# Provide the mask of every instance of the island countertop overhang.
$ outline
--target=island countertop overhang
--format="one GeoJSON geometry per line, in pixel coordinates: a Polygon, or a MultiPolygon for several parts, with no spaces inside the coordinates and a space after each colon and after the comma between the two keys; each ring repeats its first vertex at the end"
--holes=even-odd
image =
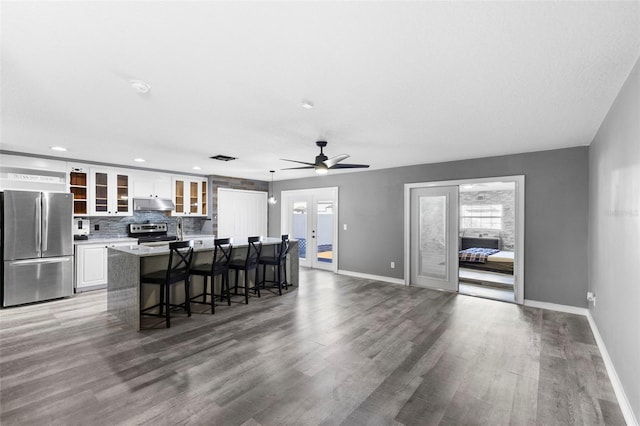
{"type": "MultiPolygon", "coordinates": [[[[161,246],[148,246],[132,244],[133,245],[127,246],[114,247],[111,249],[140,257],[145,257],[167,255],[169,254],[169,248],[168,244],[161,246]]],[[[205,251],[211,251],[214,247],[214,241],[210,239],[208,240],[201,240],[197,238],[193,238],[194,244],[194,252],[205,251]]],[[[236,238],[231,240],[234,248],[243,248],[248,246],[248,240],[245,238],[236,238]]],[[[280,244],[281,240],[280,238],[270,237],[265,237],[260,240],[264,246],[280,244]]],[[[298,240],[289,240],[293,242],[298,240]]]]}

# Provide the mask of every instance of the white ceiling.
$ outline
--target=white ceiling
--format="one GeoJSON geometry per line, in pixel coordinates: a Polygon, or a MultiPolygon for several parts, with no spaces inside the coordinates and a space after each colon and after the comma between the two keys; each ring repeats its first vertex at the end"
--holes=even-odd
{"type": "Polygon", "coordinates": [[[217,2],[111,2],[105,1],[29,2],[1,2],[2,76],[1,149],[134,166],[133,157],[145,157],[144,167],[194,173],[193,165],[203,167],[199,174],[216,174],[270,180],[269,169],[276,169],[275,180],[314,175],[312,171],[279,171],[296,164],[283,162],[281,157],[312,162],[317,152],[314,140],[328,139],[327,155],[351,154],[346,162],[370,164],[372,169],[543,150],[589,144],[640,53],[640,2],[217,2]],[[136,78],[152,85],[147,95],[136,93],[128,83],[136,78]],[[218,153],[240,158],[226,164],[207,158],[218,153]],[[312,111],[300,107],[305,98],[316,104],[312,111]],[[58,144],[69,150],[58,154],[48,148],[58,144]]]}

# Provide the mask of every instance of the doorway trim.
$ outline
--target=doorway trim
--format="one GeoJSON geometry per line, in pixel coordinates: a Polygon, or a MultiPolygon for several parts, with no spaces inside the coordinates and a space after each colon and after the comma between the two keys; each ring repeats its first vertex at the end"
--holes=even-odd
{"type": "Polygon", "coordinates": [[[303,189],[281,191],[281,231],[284,232],[288,229],[289,222],[288,213],[289,215],[288,208],[290,198],[301,195],[314,196],[319,192],[333,192],[334,212],[333,241],[333,246],[334,260],[331,264],[331,268],[325,269],[337,274],[338,269],[339,249],[338,233],[339,215],[339,187],[335,186],[333,187],[322,187],[303,189]]]}
{"type": "Polygon", "coordinates": [[[515,303],[520,304],[524,304],[524,261],[525,257],[524,246],[525,236],[524,232],[525,226],[525,175],[513,175],[511,176],[501,176],[482,178],[478,178],[412,183],[408,183],[404,185],[404,285],[410,285],[410,212],[411,189],[444,186],[458,186],[466,184],[471,184],[493,182],[498,181],[515,182],[516,186],[515,203],[516,233],[515,244],[516,250],[514,256],[514,277],[515,281],[514,288],[514,293],[515,303]]]}

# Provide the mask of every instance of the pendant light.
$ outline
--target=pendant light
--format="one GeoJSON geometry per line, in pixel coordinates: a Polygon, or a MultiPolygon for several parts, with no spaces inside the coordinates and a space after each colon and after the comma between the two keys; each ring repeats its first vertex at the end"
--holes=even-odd
{"type": "Polygon", "coordinates": [[[274,170],[270,170],[271,176],[271,189],[270,194],[268,198],[268,203],[272,205],[275,205],[277,202],[277,200],[273,194],[274,176],[275,171],[274,170]]]}

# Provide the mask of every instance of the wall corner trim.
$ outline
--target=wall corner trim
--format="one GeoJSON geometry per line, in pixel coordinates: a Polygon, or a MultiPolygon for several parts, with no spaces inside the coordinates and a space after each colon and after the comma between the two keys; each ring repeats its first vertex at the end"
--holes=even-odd
{"type": "Polygon", "coordinates": [[[589,323],[593,335],[604,362],[608,374],[612,384],[613,389],[627,425],[632,426],[639,426],[638,420],[636,419],[630,403],[607,350],[607,349],[589,309],[571,306],[531,300],[525,299],[524,304],[526,306],[568,313],[576,314],[585,316],[589,323]]]}
{"type": "Polygon", "coordinates": [[[395,284],[405,285],[404,279],[400,279],[391,277],[362,273],[351,271],[338,269],[337,274],[343,275],[366,279],[374,280],[379,281],[395,284]]]}
{"type": "Polygon", "coordinates": [[[613,389],[619,404],[625,420],[628,426],[638,426],[639,423],[635,416],[630,403],[605,345],[604,341],[601,336],[590,310],[588,310],[586,315],[598,347],[601,353],[606,369],[611,381],[613,389]]]}

